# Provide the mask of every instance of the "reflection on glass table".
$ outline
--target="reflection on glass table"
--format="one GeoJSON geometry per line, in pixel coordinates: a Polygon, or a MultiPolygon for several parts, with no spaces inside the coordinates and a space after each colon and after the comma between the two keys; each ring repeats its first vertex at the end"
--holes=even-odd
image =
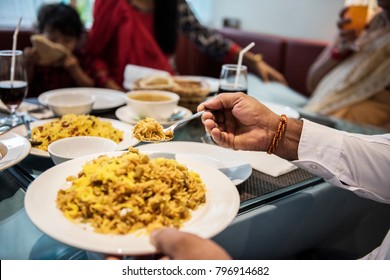
{"type": "MultiPolygon", "coordinates": [[[[254,170],[248,180],[237,186],[241,199],[240,212],[230,227],[214,238],[219,243],[225,247],[236,258],[286,258],[288,254],[301,250],[304,246],[302,239],[313,244],[321,237],[340,223],[354,215],[356,211],[376,206],[372,204],[361,206],[361,202],[348,194],[339,195],[337,201],[333,200],[334,209],[329,209],[321,215],[332,213],[339,208],[335,206],[344,205],[345,200],[354,201],[348,212],[341,214],[334,220],[336,224],[331,226],[323,221],[323,228],[314,227],[310,231],[303,225],[307,232],[300,231],[294,225],[297,221],[310,213],[302,208],[312,207],[312,219],[307,220],[315,224],[319,221],[317,216],[323,206],[322,202],[324,198],[329,199],[332,192],[339,192],[308,172],[299,169],[275,178],[254,170]],[[283,233],[286,239],[293,238],[298,240],[294,246],[280,246],[274,247],[274,241],[280,237],[283,233]],[[257,252],[257,244],[265,247],[261,252],[257,252]],[[313,232],[317,233],[310,238],[306,237],[313,232]],[[253,243],[259,237],[258,243],[253,243]],[[269,215],[275,217],[270,220],[269,215]],[[302,209],[295,208],[300,205],[302,209]],[[322,233],[317,232],[321,229],[322,233]]],[[[24,191],[32,181],[43,172],[54,165],[50,158],[46,158],[29,155],[18,164],[0,173],[0,206],[0,259],[84,259],[90,256],[85,251],[65,245],[45,235],[34,226],[26,215],[23,207],[24,191]]],[[[204,135],[204,129],[200,120],[194,120],[176,132],[174,140],[200,142],[200,137],[204,135]]],[[[325,119],[333,126],[339,129],[351,130],[355,132],[372,133],[379,133],[374,128],[364,128],[340,121],[325,119]]],[[[115,118],[114,112],[99,115],[106,118],[115,118]]],[[[313,119],[317,116],[305,116],[313,119]]]]}

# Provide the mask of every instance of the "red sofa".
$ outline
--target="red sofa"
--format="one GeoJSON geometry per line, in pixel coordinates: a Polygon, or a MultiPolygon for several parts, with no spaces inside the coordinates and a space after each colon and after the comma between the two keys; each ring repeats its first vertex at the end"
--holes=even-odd
{"type": "MultiPolygon", "coordinates": [[[[264,55],[264,59],[272,66],[283,74],[286,78],[290,87],[306,96],[310,96],[310,92],[306,90],[306,78],[308,70],[310,66],[326,45],[326,42],[309,40],[295,39],[291,38],[244,31],[236,29],[226,28],[217,30],[218,32],[242,46],[246,46],[252,41],[256,43],[255,47],[252,50],[256,53],[260,53],[264,55]]],[[[181,35],[179,39],[176,55],[176,61],[178,72],[183,75],[198,75],[218,77],[221,67],[221,63],[216,62],[206,55],[200,52],[188,39],[181,35]]],[[[12,45],[13,30],[7,29],[0,29],[0,49],[10,49],[12,45]]],[[[18,38],[18,49],[23,49],[27,46],[31,46],[30,37],[33,30],[20,30],[18,38]]]]}

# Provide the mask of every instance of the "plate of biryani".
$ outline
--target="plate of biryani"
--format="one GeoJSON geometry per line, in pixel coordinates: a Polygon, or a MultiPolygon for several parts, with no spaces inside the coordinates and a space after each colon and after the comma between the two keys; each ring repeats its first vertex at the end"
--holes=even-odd
{"type": "Polygon", "coordinates": [[[155,229],[163,227],[172,227],[207,238],[214,236],[227,227],[238,213],[240,201],[237,189],[225,175],[216,169],[212,169],[197,160],[187,158],[182,161],[158,157],[154,158],[131,147],[130,151],[92,155],[68,161],[47,170],[31,183],[25,195],[25,208],[29,217],[38,228],[51,237],[68,245],[90,251],[107,254],[132,255],[154,254],[156,250],[150,242],[149,233],[155,229]]]}
{"type": "MultiPolygon", "coordinates": [[[[58,118],[48,119],[35,121],[31,123],[32,134],[31,138],[42,143],[31,148],[30,154],[43,157],[50,157],[50,156],[47,150],[49,144],[57,140],[68,137],[79,136],[95,136],[107,138],[112,140],[118,144],[118,150],[125,150],[139,142],[139,141],[132,137],[133,126],[129,124],[116,120],[106,118],[102,118],[90,115],[82,115],[68,114],[58,118]]],[[[27,134],[25,126],[19,126],[11,130],[23,136],[27,134]]]]}
{"type": "Polygon", "coordinates": [[[215,145],[206,144],[202,143],[185,141],[173,141],[171,142],[157,143],[142,145],[137,148],[142,152],[159,154],[166,157],[173,158],[179,161],[184,161],[188,159],[195,159],[212,168],[217,169],[226,175],[235,185],[239,185],[248,179],[252,173],[252,168],[250,164],[243,156],[232,150],[215,145]]]}

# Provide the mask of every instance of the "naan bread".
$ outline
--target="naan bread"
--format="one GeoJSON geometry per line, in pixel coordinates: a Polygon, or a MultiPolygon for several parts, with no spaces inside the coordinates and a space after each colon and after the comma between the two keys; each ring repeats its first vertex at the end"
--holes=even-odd
{"type": "Polygon", "coordinates": [[[164,76],[148,76],[150,77],[143,78],[136,81],[134,85],[134,89],[144,89],[164,90],[174,92],[180,96],[179,105],[187,108],[194,112],[196,112],[197,107],[206,97],[210,91],[210,86],[206,82],[198,80],[193,80],[189,78],[180,77],[164,76]]]}
{"type": "Polygon", "coordinates": [[[43,65],[51,65],[60,61],[66,57],[69,53],[69,50],[60,44],[51,42],[50,40],[45,37],[41,35],[34,35],[30,37],[33,45],[37,51],[39,58],[38,64],[43,65]]]}
{"type": "Polygon", "coordinates": [[[172,90],[174,83],[173,78],[169,76],[148,76],[150,77],[143,78],[135,82],[135,88],[142,89],[146,89],[165,90],[172,90]]]}
{"type": "Polygon", "coordinates": [[[210,86],[206,83],[202,81],[188,79],[186,78],[174,78],[174,81],[175,85],[173,89],[173,91],[179,94],[179,95],[189,99],[192,98],[197,101],[206,97],[210,91],[210,86]]]}

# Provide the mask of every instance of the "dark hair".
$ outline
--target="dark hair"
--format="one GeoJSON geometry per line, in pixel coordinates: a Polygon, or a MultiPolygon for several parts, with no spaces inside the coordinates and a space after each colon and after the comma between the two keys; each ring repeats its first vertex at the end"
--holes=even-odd
{"type": "Polygon", "coordinates": [[[45,28],[50,28],[54,30],[58,31],[64,35],[69,36],[80,38],[83,32],[83,25],[77,12],[74,8],[68,5],[62,4],[47,4],[40,7],[37,18],[38,20],[38,28],[40,33],[43,33],[45,28]]]}
{"type": "Polygon", "coordinates": [[[164,53],[169,54],[174,53],[176,47],[177,37],[178,15],[178,6],[177,0],[154,0],[154,22],[155,38],[158,44],[164,53]]]}

